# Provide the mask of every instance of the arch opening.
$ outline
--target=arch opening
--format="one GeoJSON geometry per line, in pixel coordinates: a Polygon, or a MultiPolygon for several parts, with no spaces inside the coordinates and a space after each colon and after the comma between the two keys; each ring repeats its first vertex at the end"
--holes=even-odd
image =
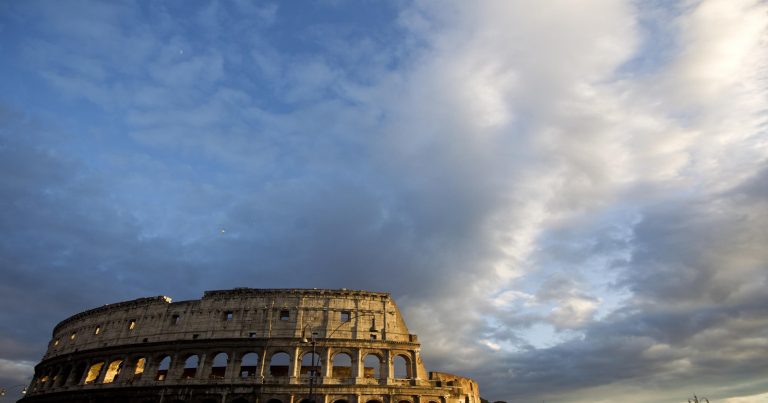
{"type": "Polygon", "coordinates": [[[56,383],[55,386],[61,387],[65,385],[67,380],[72,372],[72,367],[70,366],[66,366],[60,373],[56,383]]]}
{"type": "Polygon", "coordinates": [[[210,379],[224,379],[226,374],[226,368],[229,361],[229,357],[226,353],[222,352],[215,355],[212,361],[211,366],[210,379]]]}
{"type": "Polygon", "coordinates": [[[146,359],[145,357],[139,357],[135,362],[134,367],[133,380],[137,380],[141,378],[143,374],[145,369],[146,359]]]}
{"type": "Polygon", "coordinates": [[[409,361],[406,357],[401,355],[397,355],[394,359],[393,365],[394,367],[394,378],[399,379],[408,379],[412,378],[411,370],[409,361]]]}
{"type": "Polygon", "coordinates": [[[339,353],[334,355],[332,359],[332,377],[337,378],[348,378],[352,377],[352,360],[350,355],[346,353],[339,353]]]}
{"type": "Polygon", "coordinates": [[[184,379],[190,379],[194,378],[197,374],[197,370],[199,365],[199,357],[196,355],[190,355],[185,361],[184,367],[181,378],[184,379]]]}
{"type": "Polygon", "coordinates": [[[364,359],[364,371],[363,378],[380,379],[381,377],[381,360],[377,355],[373,354],[367,354],[364,359]]]}
{"type": "Polygon", "coordinates": [[[87,368],[86,364],[85,363],[81,363],[76,366],[75,371],[75,376],[73,377],[69,383],[70,385],[77,384],[82,380],[85,375],[87,368]]]}
{"type": "Polygon", "coordinates": [[[254,377],[258,375],[258,355],[254,352],[250,352],[245,354],[242,359],[239,373],[241,378],[254,377]]]}
{"type": "Polygon", "coordinates": [[[274,377],[282,377],[289,376],[289,367],[290,357],[287,353],[283,352],[279,352],[274,354],[273,354],[270,360],[270,375],[274,377]]]}
{"type": "Polygon", "coordinates": [[[171,362],[171,356],[164,356],[160,361],[155,377],[155,381],[164,381],[167,377],[171,362]]]}
{"type": "Polygon", "coordinates": [[[108,366],[104,379],[103,383],[107,384],[109,383],[113,383],[118,376],[121,372],[123,367],[123,360],[118,359],[112,361],[108,366]]]}
{"type": "Polygon", "coordinates": [[[316,353],[308,352],[302,356],[300,372],[300,376],[306,376],[310,377],[314,376],[317,377],[320,373],[321,368],[320,355],[316,353]]]}
{"type": "Polygon", "coordinates": [[[86,378],[83,384],[92,384],[97,381],[100,374],[101,370],[105,363],[103,362],[100,362],[93,364],[89,367],[86,378]]]}

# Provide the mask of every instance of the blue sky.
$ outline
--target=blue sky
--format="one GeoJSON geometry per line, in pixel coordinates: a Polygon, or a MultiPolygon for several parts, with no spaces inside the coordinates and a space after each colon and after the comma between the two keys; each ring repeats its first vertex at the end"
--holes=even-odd
{"type": "Polygon", "coordinates": [[[764,2],[748,0],[652,1],[370,1],[266,2],[234,1],[214,2],[5,1],[0,3],[0,224],[0,385],[26,382],[56,323],[71,314],[109,302],[165,294],[177,300],[199,298],[204,290],[238,287],[341,287],[391,292],[422,342],[426,367],[475,377],[486,399],[511,401],[608,402],[621,395],[634,402],[678,402],[696,393],[724,403],[768,402],[768,247],[768,143],[766,139],[768,9],[764,2]]]}

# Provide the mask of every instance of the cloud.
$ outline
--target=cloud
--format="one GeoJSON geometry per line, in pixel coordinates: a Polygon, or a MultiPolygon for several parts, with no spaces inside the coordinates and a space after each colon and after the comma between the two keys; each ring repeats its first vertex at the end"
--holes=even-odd
{"type": "MultiPolygon", "coordinates": [[[[20,91],[3,96],[0,139],[0,229],[11,235],[0,240],[5,313],[0,355],[7,362],[37,361],[54,324],[71,313],[118,300],[165,293],[177,299],[198,298],[202,290],[243,286],[358,288],[393,292],[412,330],[420,335],[427,367],[476,376],[485,398],[511,400],[605,401],[627,393],[638,401],[678,401],[695,389],[713,400],[760,394],[768,388],[755,374],[765,373],[766,242],[765,67],[766,5],[755,1],[700,1],[674,5],[596,0],[585,2],[415,2],[365,18],[365,26],[344,20],[336,25],[293,12],[282,3],[260,7],[247,3],[144,7],[83,3],[64,8],[7,5],[6,30],[34,20],[14,47],[16,63],[0,69],[41,88],[45,101],[20,91]],[[34,315],[40,320],[26,326],[4,326],[34,315]]],[[[332,5],[318,5],[317,16],[340,18],[332,5]]]]}

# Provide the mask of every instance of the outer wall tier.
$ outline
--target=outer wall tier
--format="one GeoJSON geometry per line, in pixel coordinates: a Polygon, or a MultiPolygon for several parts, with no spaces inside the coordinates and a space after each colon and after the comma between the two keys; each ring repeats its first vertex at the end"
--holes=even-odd
{"type": "Polygon", "coordinates": [[[409,332],[394,301],[385,293],[346,290],[262,289],[207,291],[201,300],[172,303],[169,297],[145,298],[113,304],[76,314],[57,325],[43,360],[38,364],[27,395],[19,402],[124,402],[128,403],[175,402],[299,403],[306,398],[321,403],[480,403],[478,385],[470,379],[439,372],[427,373],[421,360],[419,339],[409,332]]]}

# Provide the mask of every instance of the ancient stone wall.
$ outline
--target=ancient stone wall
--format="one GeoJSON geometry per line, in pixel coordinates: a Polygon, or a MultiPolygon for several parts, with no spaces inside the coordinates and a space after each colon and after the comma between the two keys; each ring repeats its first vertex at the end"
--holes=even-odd
{"type": "Polygon", "coordinates": [[[409,333],[394,301],[385,293],[346,290],[266,289],[235,289],[206,292],[201,300],[173,302],[167,297],[145,298],[103,306],[70,317],[55,327],[49,347],[41,363],[36,366],[36,373],[24,402],[97,401],[153,402],[164,401],[228,402],[237,400],[268,403],[296,403],[311,397],[319,403],[352,402],[407,403],[446,403],[450,402],[476,403],[462,385],[453,386],[429,379],[421,360],[418,338],[409,333]]]}

